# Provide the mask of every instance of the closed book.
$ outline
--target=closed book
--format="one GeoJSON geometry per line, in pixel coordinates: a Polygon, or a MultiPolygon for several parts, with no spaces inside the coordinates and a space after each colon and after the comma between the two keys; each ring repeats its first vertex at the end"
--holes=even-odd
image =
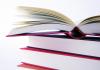
{"type": "Polygon", "coordinates": [[[61,38],[56,38],[48,37],[34,36],[30,36],[29,39],[29,46],[33,47],[46,49],[59,51],[66,52],[74,53],[86,55],[95,56],[100,57],[100,42],[96,41],[91,41],[83,40],[75,39],[61,38]]]}
{"type": "MultiPolygon", "coordinates": [[[[79,57],[75,57],[69,56],[67,53],[67,56],[57,54],[59,53],[57,52],[56,51],[54,55],[54,51],[52,52],[51,50],[51,53],[48,49],[47,51],[39,50],[37,52],[36,48],[35,51],[33,48],[33,51],[31,47],[30,49],[28,48],[22,48],[20,55],[21,57],[22,62],[27,62],[25,63],[33,64],[41,66],[55,69],[60,70],[68,70],[66,69],[71,70],[100,70],[100,60],[90,59],[86,59],[86,55],[85,57],[79,56],[77,55],[79,57]]],[[[72,55],[75,56],[76,56],[76,55],[72,55]]]]}

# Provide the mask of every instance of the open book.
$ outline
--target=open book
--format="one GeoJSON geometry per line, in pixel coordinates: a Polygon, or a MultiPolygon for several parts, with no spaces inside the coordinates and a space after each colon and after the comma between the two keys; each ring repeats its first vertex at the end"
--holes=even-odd
{"type": "Polygon", "coordinates": [[[100,16],[98,15],[99,16],[94,16],[87,18],[80,23],[79,25],[75,26],[73,22],[67,17],[62,14],[52,10],[40,8],[30,7],[26,7],[22,6],[18,8],[25,12],[28,15],[26,16],[33,19],[31,20],[22,21],[20,24],[17,24],[21,26],[19,27],[18,27],[12,30],[8,36],[19,36],[24,35],[22,36],[38,35],[48,35],[46,36],[53,35],[57,35],[55,34],[66,36],[70,38],[77,38],[81,39],[79,38],[90,37],[99,37],[100,35],[100,16]]]}

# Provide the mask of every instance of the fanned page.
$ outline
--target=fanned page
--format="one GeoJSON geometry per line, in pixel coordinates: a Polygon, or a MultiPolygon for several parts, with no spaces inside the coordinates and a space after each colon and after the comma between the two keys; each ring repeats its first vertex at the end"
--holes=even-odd
{"type": "Polygon", "coordinates": [[[52,10],[40,8],[30,7],[19,6],[21,7],[18,8],[22,10],[27,12],[25,13],[28,13],[30,15],[37,15],[35,16],[39,15],[37,16],[42,17],[48,16],[46,17],[51,17],[51,19],[56,19],[56,20],[64,22],[72,25],[73,23],[70,19],[62,14],[52,10]]]}
{"type": "Polygon", "coordinates": [[[64,16],[64,15],[54,11],[47,9],[38,8],[32,7],[21,7],[23,6],[19,7],[19,10],[20,8],[23,12],[23,13],[27,14],[27,17],[34,19],[31,21],[27,20],[20,23],[18,25],[22,26],[20,27],[18,27],[14,29],[10,32],[10,35],[18,34],[25,33],[32,33],[41,32],[39,31],[44,32],[47,30],[48,31],[58,31],[62,30],[67,31],[71,31],[75,26],[71,20],[67,17],[64,16]]]}
{"type": "Polygon", "coordinates": [[[96,16],[94,16],[86,19],[81,22],[78,26],[82,32],[83,32],[87,35],[96,36],[100,36],[100,15],[96,16]]]}

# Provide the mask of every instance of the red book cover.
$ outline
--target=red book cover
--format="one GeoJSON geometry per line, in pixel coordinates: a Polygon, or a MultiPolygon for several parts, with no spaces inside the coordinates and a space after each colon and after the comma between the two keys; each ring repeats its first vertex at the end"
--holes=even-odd
{"type": "Polygon", "coordinates": [[[51,68],[47,67],[41,66],[33,64],[22,62],[22,64],[18,65],[18,67],[22,67],[31,69],[42,70],[58,70],[56,69],[51,68]]]}

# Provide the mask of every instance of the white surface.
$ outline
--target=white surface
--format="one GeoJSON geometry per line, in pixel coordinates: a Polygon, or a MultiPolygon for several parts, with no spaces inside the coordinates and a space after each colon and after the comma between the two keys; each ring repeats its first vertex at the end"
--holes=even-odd
{"type": "Polygon", "coordinates": [[[58,0],[60,1],[56,0],[1,0],[0,3],[0,70],[18,70],[16,65],[20,62],[19,56],[16,54],[21,54],[17,51],[20,50],[17,48],[27,45],[27,41],[25,37],[23,39],[22,37],[18,38],[7,38],[4,36],[8,34],[8,33],[14,26],[11,25],[15,23],[15,21],[19,20],[18,17],[15,16],[16,10],[15,12],[15,7],[20,5],[29,6],[29,5],[32,6],[36,6],[46,8],[52,9],[62,13],[66,15],[77,23],[78,22],[79,24],[79,22],[87,17],[90,17],[91,16],[100,14],[100,1],[98,0],[58,0]]]}

